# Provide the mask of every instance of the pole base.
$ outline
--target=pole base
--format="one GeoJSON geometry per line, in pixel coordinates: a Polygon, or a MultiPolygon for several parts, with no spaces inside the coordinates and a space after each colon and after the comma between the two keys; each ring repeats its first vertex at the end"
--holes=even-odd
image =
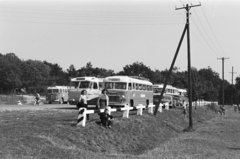
{"type": "Polygon", "coordinates": [[[194,132],[195,131],[192,127],[188,127],[184,129],[183,132],[194,132]]]}

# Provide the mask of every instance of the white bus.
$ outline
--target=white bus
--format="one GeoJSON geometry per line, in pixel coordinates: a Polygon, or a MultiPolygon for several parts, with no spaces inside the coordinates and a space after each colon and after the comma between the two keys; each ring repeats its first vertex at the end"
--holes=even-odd
{"type": "Polygon", "coordinates": [[[136,106],[140,104],[147,105],[148,105],[153,102],[153,98],[152,83],[147,80],[148,79],[138,77],[130,76],[109,76],[111,77],[106,77],[104,80],[104,88],[108,90],[107,93],[109,97],[109,106],[114,107],[122,107],[126,105],[127,104],[130,106],[136,106]]]}
{"type": "Polygon", "coordinates": [[[180,99],[181,103],[182,106],[183,101],[186,102],[188,102],[187,94],[187,90],[185,89],[178,89],[180,99]]]}
{"type": "MultiPolygon", "coordinates": [[[[161,101],[163,102],[161,103],[169,103],[170,108],[171,107],[174,107],[178,105],[179,105],[180,99],[179,101],[180,97],[179,99],[179,93],[177,88],[170,85],[167,85],[164,92],[163,97],[161,101]]],[[[162,91],[164,85],[162,84],[154,84],[153,87],[153,99],[155,105],[158,101],[162,91]]]]}
{"type": "Polygon", "coordinates": [[[78,101],[80,97],[81,92],[82,90],[86,90],[87,91],[88,105],[97,105],[97,101],[101,93],[103,81],[103,78],[89,77],[78,77],[71,79],[71,82],[69,92],[69,98],[68,100],[70,105],[75,105],[77,106],[78,101]]]}
{"type": "Polygon", "coordinates": [[[68,101],[68,87],[66,86],[55,86],[51,87],[48,87],[46,93],[46,102],[50,104],[53,102],[59,102],[60,104],[67,103],[68,101]]]}

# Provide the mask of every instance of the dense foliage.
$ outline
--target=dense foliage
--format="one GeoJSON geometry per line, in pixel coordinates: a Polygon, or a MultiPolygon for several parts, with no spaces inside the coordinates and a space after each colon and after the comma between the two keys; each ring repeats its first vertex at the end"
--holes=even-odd
{"type": "MultiPolygon", "coordinates": [[[[26,90],[28,92],[31,90],[45,90],[48,86],[59,85],[69,85],[70,79],[74,77],[85,76],[105,77],[115,75],[141,76],[149,79],[153,83],[163,83],[168,74],[168,69],[163,70],[161,71],[157,69],[153,70],[149,67],[145,65],[141,62],[135,62],[131,64],[124,66],[122,71],[115,73],[113,70],[109,69],[95,67],[89,62],[84,66],[78,69],[76,69],[72,63],[66,71],[57,64],[53,64],[49,62],[45,61],[33,60],[22,60],[17,56],[13,53],[1,54],[0,52],[0,89],[3,90],[9,89],[13,90],[22,89],[26,90]]],[[[195,101],[199,99],[202,99],[210,101],[219,101],[221,104],[222,98],[222,79],[220,79],[219,74],[211,69],[210,67],[198,70],[192,66],[192,78],[193,100],[195,101]]],[[[231,104],[232,100],[235,103],[239,102],[240,94],[240,77],[236,77],[236,85],[233,86],[226,81],[224,81],[225,103],[231,104]],[[233,100],[231,95],[233,92],[233,100]]],[[[169,79],[168,84],[178,88],[187,88],[188,84],[187,80],[188,72],[186,71],[179,71],[180,68],[174,67],[169,79]]]]}

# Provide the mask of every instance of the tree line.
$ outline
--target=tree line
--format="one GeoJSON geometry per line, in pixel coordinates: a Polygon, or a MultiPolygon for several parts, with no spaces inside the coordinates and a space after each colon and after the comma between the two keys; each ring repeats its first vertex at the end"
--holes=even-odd
{"type": "MultiPolygon", "coordinates": [[[[47,87],[57,85],[69,85],[71,78],[85,76],[104,77],[116,75],[141,76],[149,79],[153,84],[160,83],[164,83],[165,78],[168,74],[168,69],[162,70],[155,69],[153,70],[149,67],[145,65],[141,62],[135,62],[131,64],[124,66],[122,70],[118,72],[114,72],[114,70],[96,67],[93,67],[90,61],[84,66],[78,69],[76,69],[72,63],[67,70],[63,70],[58,64],[54,64],[46,61],[32,60],[21,60],[15,53],[0,54],[0,88],[3,90],[9,89],[13,90],[20,89],[24,89],[28,92],[31,90],[40,90],[45,91],[47,87]]],[[[192,91],[193,101],[201,99],[208,101],[217,101],[222,102],[222,79],[220,79],[219,74],[211,69],[210,67],[197,70],[195,67],[192,67],[192,91]]],[[[231,85],[228,81],[224,80],[224,99],[225,103],[231,104],[232,100],[232,92],[233,94],[233,102],[238,104],[240,96],[240,77],[236,77],[236,85],[231,85]]],[[[169,79],[168,84],[178,88],[183,88],[183,89],[188,87],[187,81],[188,73],[187,71],[179,71],[179,67],[174,67],[169,79]]]]}

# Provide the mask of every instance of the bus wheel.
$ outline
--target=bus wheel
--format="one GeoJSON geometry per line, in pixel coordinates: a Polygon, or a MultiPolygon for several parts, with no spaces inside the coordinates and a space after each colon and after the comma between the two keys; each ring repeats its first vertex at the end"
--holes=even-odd
{"type": "Polygon", "coordinates": [[[146,106],[150,105],[149,104],[149,100],[146,100],[146,106]]]}
{"type": "Polygon", "coordinates": [[[48,104],[52,104],[53,103],[49,101],[48,104]]]}
{"type": "Polygon", "coordinates": [[[130,106],[134,107],[132,106],[134,106],[134,101],[132,100],[130,100],[130,106]]]}

